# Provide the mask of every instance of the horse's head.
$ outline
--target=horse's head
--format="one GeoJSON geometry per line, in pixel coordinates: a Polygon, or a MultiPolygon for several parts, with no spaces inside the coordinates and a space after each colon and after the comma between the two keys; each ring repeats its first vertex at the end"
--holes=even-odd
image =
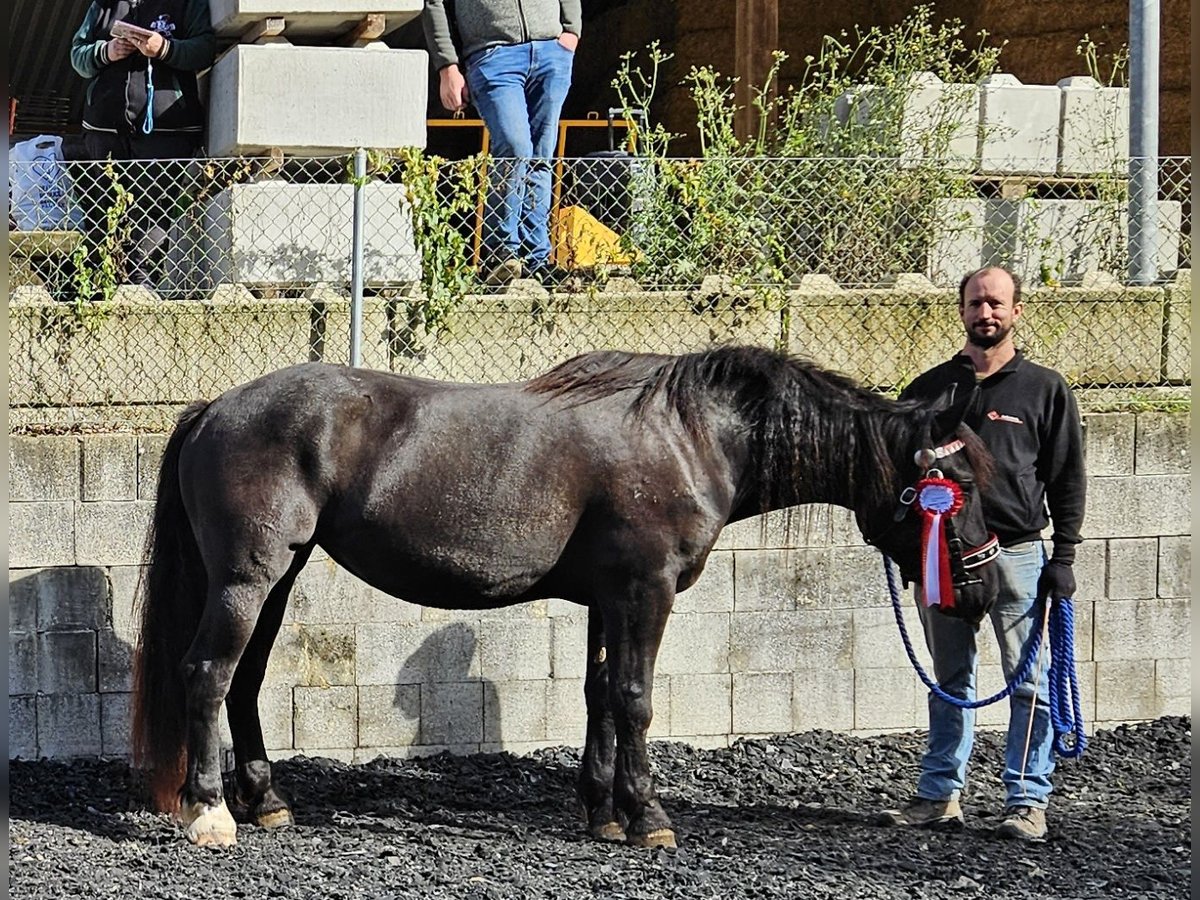
{"type": "Polygon", "coordinates": [[[920,583],[925,602],[942,612],[978,625],[994,604],[998,590],[998,574],[993,564],[999,553],[999,544],[984,522],[980,492],[991,474],[992,458],[978,436],[951,412],[935,416],[915,446],[899,448],[895,464],[897,479],[891,512],[882,512],[883,522],[866,523],[860,513],[859,524],[865,536],[897,564],[905,582],[920,583]]]}

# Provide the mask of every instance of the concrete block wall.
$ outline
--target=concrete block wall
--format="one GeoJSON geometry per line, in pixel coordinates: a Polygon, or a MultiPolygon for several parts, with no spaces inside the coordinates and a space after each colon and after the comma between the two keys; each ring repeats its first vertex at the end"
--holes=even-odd
{"type": "MultiPolygon", "coordinates": [[[[546,745],[582,743],[585,613],[555,599],[480,614],[423,609],[373,590],[318,553],[301,574],[274,650],[260,703],[267,745],[276,757],[301,752],[357,761],[378,756],[504,748],[519,752],[546,745]]],[[[741,737],[822,728],[860,734],[925,727],[925,693],[904,654],[893,620],[879,556],[862,542],[848,510],[813,505],[726,528],[699,583],[679,596],[661,649],[655,681],[653,735],[713,747],[741,737]]],[[[127,755],[133,600],[164,437],[155,435],[14,436],[10,442],[10,758],[127,755]]],[[[1078,559],[1077,655],[1086,724],[1090,728],[1190,711],[1190,444],[1186,415],[1111,413],[1086,416],[1090,507],[1078,559]]],[[[994,640],[982,639],[981,691],[1002,686],[994,640]]],[[[980,713],[986,726],[1004,723],[1002,703],[980,713]]]]}

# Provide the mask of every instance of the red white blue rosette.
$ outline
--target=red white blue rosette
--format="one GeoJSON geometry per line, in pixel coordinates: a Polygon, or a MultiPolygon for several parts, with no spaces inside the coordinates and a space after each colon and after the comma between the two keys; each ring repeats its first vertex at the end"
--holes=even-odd
{"type": "Polygon", "coordinates": [[[963,499],[961,488],[953,481],[943,478],[924,478],[916,484],[916,501],[922,515],[921,561],[923,594],[926,606],[947,609],[954,606],[954,595],[945,527],[946,520],[957,514],[962,507],[963,499]]]}

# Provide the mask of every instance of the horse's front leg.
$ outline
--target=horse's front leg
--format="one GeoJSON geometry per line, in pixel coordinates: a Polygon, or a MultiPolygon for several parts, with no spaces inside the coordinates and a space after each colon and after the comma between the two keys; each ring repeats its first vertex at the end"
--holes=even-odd
{"type": "Polygon", "coordinates": [[[609,670],[609,698],[614,720],[617,743],[613,789],[616,807],[624,822],[628,842],[639,847],[676,846],[675,834],[659,800],[650,769],[645,738],[653,716],[652,690],[656,657],[674,597],[673,582],[636,584],[607,602],[603,608],[609,670]]]}
{"type": "Polygon", "coordinates": [[[589,834],[595,838],[608,841],[623,841],[626,837],[614,811],[613,786],[615,766],[615,728],[609,700],[609,669],[602,614],[593,607],[589,612],[588,625],[586,674],[584,687],[587,712],[587,731],[578,788],[583,806],[589,834]]]}

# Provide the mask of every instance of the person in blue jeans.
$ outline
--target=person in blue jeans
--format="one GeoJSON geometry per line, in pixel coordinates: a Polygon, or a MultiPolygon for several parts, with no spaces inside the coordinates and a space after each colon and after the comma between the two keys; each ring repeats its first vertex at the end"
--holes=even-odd
{"type": "Polygon", "coordinates": [[[552,160],[561,110],[571,83],[574,56],[581,30],[581,0],[425,0],[423,21],[429,52],[439,75],[439,96],[446,109],[456,112],[472,102],[490,132],[493,163],[483,225],[484,277],[489,284],[502,284],[526,274],[547,282],[558,275],[550,263],[551,247],[549,225],[552,188],[552,160]]]}
{"type": "MultiPolygon", "coordinates": [[[[1076,587],[1072,568],[1085,510],[1085,478],[1082,425],[1077,405],[1061,374],[1027,360],[1013,342],[1013,330],[1023,311],[1020,279],[1005,267],[991,266],[967,274],[959,286],[959,311],[967,336],[961,353],[916,378],[901,394],[902,398],[943,399],[967,403],[964,421],[980,435],[995,458],[995,473],[982,497],[985,519],[1000,541],[1000,592],[990,615],[1007,683],[1018,673],[1032,639],[1042,630],[1044,603],[1073,598],[1076,587]],[[1046,558],[1041,534],[1053,521],[1052,552],[1046,558]]],[[[1045,813],[1052,789],[1053,733],[1048,702],[1048,651],[1011,695],[1004,770],[1005,812],[998,831],[1003,836],[1042,841],[1047,833],[1045,813]]],[[[885,811],[885,821],[899,825],[958,828],[964,825],[961,804],[974,737],[975,714],[929,694],[929,735],[914,799],[905,808],[885,811]]],[[[927,607],[918,593],[918,605],[937,680],[947,694],[968,701],[976,697],[977,627],[927,607]]]]}

